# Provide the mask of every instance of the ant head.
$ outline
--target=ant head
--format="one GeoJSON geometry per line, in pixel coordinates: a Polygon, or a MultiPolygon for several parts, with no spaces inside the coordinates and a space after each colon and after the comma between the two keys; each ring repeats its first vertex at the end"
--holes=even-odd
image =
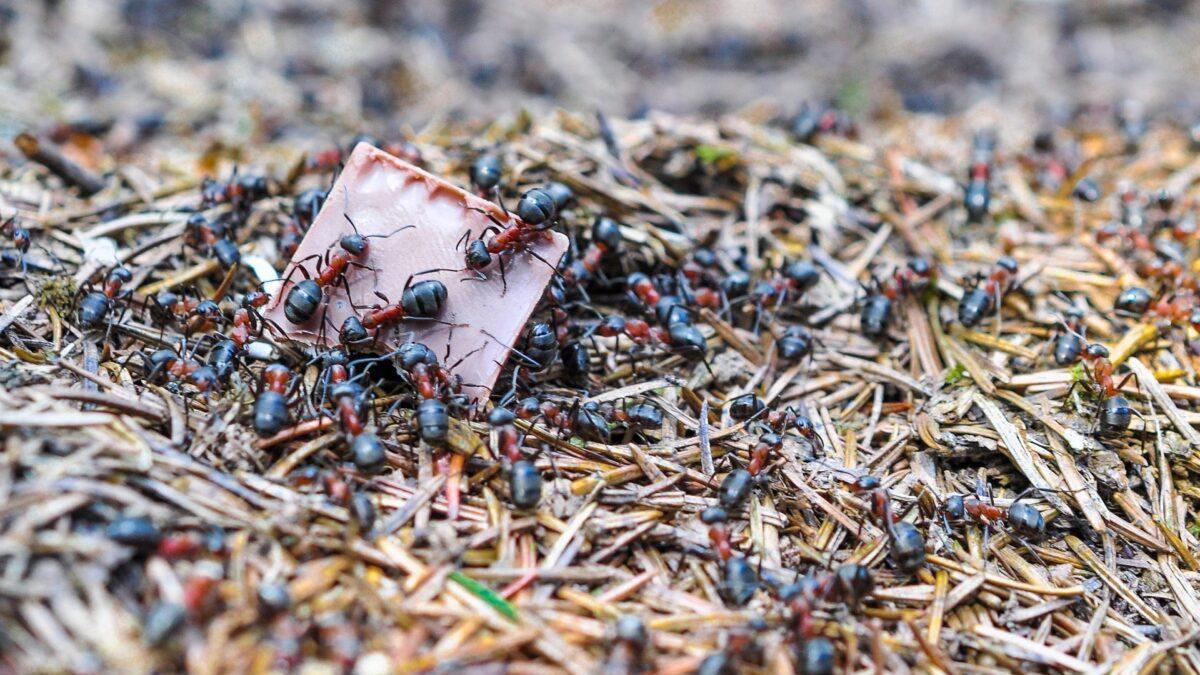
{"type": "Polygon", "coordinates": [[[338,243],[342,249],[354,256],[362,256],[368,251],[368,243],[367,238],[358,233],[342,236],[338,243]]]}
{"type": "Polygon", "coordinates": [[[349,359],[348,353],[344,350],[336,348],[325,351],[317,355],[310,363],[320,361],[322,367],[327,368],[335,366],[344,366],[348,365],[349,359]]]}
{"type": "Polygon", "coordinates": [[[1109,350],[1103,345],[1099,343],[1090,343],[1085,350],[1085,355],[1092,359],[1104,358],[1108,358],[1110,354],[1109,350]]]}
{"type": "Polygon", "coordinates": [[[194,386],[199,390],[203,392],[217,392],[220,388],[220,382],[216,372],[211,367],[203,366],[194,371],[191,375],[191,380],[194,386]]]}
{"type": "Polygon", "coordinates": [[[438,361],[436,354],[428,347],[422,343],[414,342],[409,342],[402,344],[396,351],[396,356],[403,370],[410,370],[419,364],[425,364],[431,366],[436,365],[438,361]]]}
{"type": "Polygon", "coordinates": [[[487,247],[486,243],[481,239],[475,239],[468,244],[465,255],[465,262],[467,267],[471,269],[481,269],[489,266],[492,261],[492,256],[487,247]]]}
{"type": "Polygon", "coordinates": [[[882,484],[878,477],[871,475],[862,475],[854,481],[853,486],[855,490],[862,491],[874,490],[880,488],[882,484]]]}
{"type": "Polygon", "coordinates": [[[496,427],[505,426],[512,423],[516,418],[516,414],[512,411],[506,408],[497,407],[493,409],[489,415],[488,421],[491,426],[496,427]]]}
{"type": "Polygon", "coordinates": [[[185,222],[185,227],[189,230],[200,230],[208,226],[208,221],[206,217],[203,213],[198,212],[190,215],[185,222]]]}
{"type": "Polygon", "coordinates": [[[614,251],[619,248],[622,242],[622,236],[620,226],[618,222],[610,218],[602,216],[598,216],[593,224],[592,233],[592,239],[594,243],[601,244],[610,251],[614,251]]]}
{"type": "Polygon", "coordinates": [[[907,263],[908,269],[919,276],[924,277],[930,276],[932,272],[932,268],[928,260],[923,257],[917,257],[910,259],[907,263]]]}
{"type": "Polygon", "coordinates": [[[943,503],[941,509],[946,516],[953,520],[962,520],[966,516],[964,497],[959,494],[952,494],[947,497],[943,503]]]}
{"type": "Polygon", "coordinates": [[[211,318],[220,316],[221,312],[219,305],[215,301],[206,299],[198,303],[194,311],[194,315],[211,318]]]}
{"type": "Polygon", "coordinates": [[[516,416],[526,420],[536,417],[541,411],[540,401],[534,396],[529,396],[518,402],[515,412],[516,416]]]}
{"type": "Polygon", "coordinates": [[[709,507],[700,514],[700,518],[703,523],[710,525],[726,522],[728,518],[727,512],[723,509],[719,507],[709,507]]]}
{"type": "Polygon", "coordinates": [[[246,293],[243,297],[240,305],[245,308],[261,308],[269,301],[270,296],[262,290],[257,290],[246,293]]]}
{"type": "Polygon", "coordinates": [[[1045,521],[1040,512],[1034,507],[1024,502],[1015,502],[1009,506],[1008,515],[1008,522],[1017,530],[1027,535],[1040,534],[1045,531],[1045,521]]]}
{"type": "Polygon", "coordinates": [[[369,333],[357,316],[350,316],[346,318],[338,332],[340,343],[345,346],[348,346],[362,343],[370,339],[369,333]]]}
{"type": "Polygon", "coordinates": [[[726,276],[721,282],[720,286],[726,297],[735,298],[744,296],[748,293],[751,282],[751,277],[746,271],[737,270],[726,276]]]}
{"type": "Polygon", "coordinates": [[[997,260],[996,266],[1012,274],[1016,274],[1018,270],[1018,264],[1016,260],[1010,256],[1003,256],[997,260]]]}
{"type": "Polygon", "coordinates": [[[713,268],[717,266],[719,261],[715,252],[710,248],[706,246],[695,250],[692,255],[692,259],[695,263],[704,268],[713,268]]]}
{"type": "Polygon", "coordinates": [[[123,283],[129,283],[132,279],[132,274],[125,266],[117,266],[110,273],[110,278],[121,281],[123,283]]]}
{"type": "Polygon", "coordinates": [[[176,359],[180,358],[180,354],[175,349],[167,348],[163,348],[152,352],[148,360],[151,367],[157,369],[166,366],[176,359]]]}
{"type": "Polygon", "coordinates": [[[856,601],[863,598],[874,589],[874,578],[869,568],[858,564],[851,563],[839,567],[836,572],[836,577],[839,584],[846,596],[856,601]]]}
{"type": "Polygon", "coordinates": [[[803,261],[799,261],[788,264],[783,270],[783,275],[788,279],[794,282],[801,292],[811,289],[819,282],[820,276],[819,270],[811,263],[803,261]]]}

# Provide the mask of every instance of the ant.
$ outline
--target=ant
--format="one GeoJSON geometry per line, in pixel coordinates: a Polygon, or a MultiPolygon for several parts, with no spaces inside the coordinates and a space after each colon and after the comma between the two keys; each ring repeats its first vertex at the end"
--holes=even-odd
{"type": "Polygon", "coordinates": [[[766,403],[752,392],[730,399],[726,404],[726,409],[735,422],[751,422],[766,413],[764,425],[773,434],[783,434],[790,426],[817,451],[823,450],[823,442],[810,418],[791,407],[781,410],[768,410],[766,403]]]}
{"type": "Polygon", "coordinates": [[[474,159],[470,165],[469,170],[471,183],[478,189],[482,197],[490,193],[499,195],[499,187],[503,174],[503,162],[499,156],[492,154],[483,154],[474,159]]]}
{"type": "Polygon", "coordinates": [[[221,339],[208,351],[207,364],[215,373],[219,381],[226,382],[238,365],[238,360],[242,353],[242,346],[232,339],[221,339]]]}
{"type": "Polygon", "coordinates": [[[299,193],[293,200],[292,214],[283,227],[279,241],[279,250],[282,257],[289,260],[293,257],[309,227],[316,218],[327,198],[326,191],[320,188],[310,188],[299,193]]]}
{"type": "Polygon", "coordinates": [[[289,385],[292,379],[290,368],[281,363],[274,363],[267,366],[261,373],[261,390],[255,400],[253,412],[253,425],[256,432],[262,437],[273,436],[285,427],[290,421],[289,405],[287,400],[289,385]]]}
{"type": "Polygon", "coordinates": [[[906,574],[914,572],[925,563],[925,542],[918,529],[910,523],[901,521],[899,515],[894,512],[891,495],[876,476],[863,475],[846,484],[851,492],[865,497],[868,501],[872,518],[885,529],[891,546],[890,557],[897,569],[906,574]]]}
{"type": "Polygon", "coordinates": [[[349,214],[343,214],[354,232],[340,238],[338,245],[342,250],[335,252],[333,245],[323,254],[313,254],[295,263],[284,280],[285,285],[296,270],[300,270],[305,279],[292,286],[285,299],[285,315],[293,324],[301,324],[312,318],[323,299],[323,289],[331,286],[340,281],[350,296],[350,289],[344,273],[351,267],[375,270],[359,261],[368,255],[370,238],[387,238],[414,225],[403,226],[390,233],[382,235],[361,235],[349,214]],[[318,271],[316,277],[312,278],[303,263],[315,258],[318,262],[318,271]]]}
{"type": "Polygon", "coordinates": [[[155,350],[148,358],[140,354],[151,366],[145,380],[152,381],[160,373],[164,374],[172,384],[189,383],[200,393],[215,393],[220,389],[219,379],[214,369],[202,364],[191,356],[186,356],[170,348],[155,350]]]}
{"type": "Polygon", "coordinates": [[[491,412],[488,420],[497,440],[495,449],[509,461],[509,485],[511,497],[515,506],[520,509],[533,509],[541,499],[543,480],[533,461],[524,457],[520,450],[524,437],[513,422],[519,416],[506,408],[497,407],[491,412]]]}
{"type": "Polygon", "coordinates": [[[798,298],[818,284],[820,275],[816,267],[810,263],[802,261],[796,261],[784,266],[782,270],[772,279],[760,281],[756,284],[750,294],[759,313],[765,308],[782,306],[786,301],[790,292],[798,298]]]}
{"type": "Polygon", "coordinates": [[[185,223],[184,236],[184,244],[193,248],[210,253],[215,256],[222,268],[228,270],[240,262],[240,251],[221,222],[211,222],[201,213],[193,213],[185,223]]]}
{"type": "Polygon", "coordinates": [[[1024,494],[1020,495],[1006,510],[989,503],[984,502],[976,496],[953,494],[946,499],[941,508],[943,515],[951,522],[962,522],[968,518],[986,526],[1001,522],[1005,522],[1012,526],[1017,532],[1029,535],[1040,535],[1045,533],[1045,520],[1037,509],[1019,500],[1024,494]]]}
{"type": "Polygon", "coordinates": [[[814,350],[814,343],[818,342],[811,332],[803,326],[795,324],[787,327],[783,335],[775,343],[777,353],[780,359],[790,363],[796,363],[813,354],[814,350]]]}
{"type": "Polygon", "coordinates": [[[872,287],[867,289],[868,295],[864,301],[860,316],[860,329],[865,336],[872,339],[883,337],[891,320],[893,304],[903,296],[914,296],[922,292],[936,281],[936,271],[927,259],[918,257],[909,260],[903,268],[893,269],[891,275],[881,282],[872,275],[872,287]]]}
{"type": "Polygon", "coordinates": [[[236,167],[230,179],[224,182],[207,177],[201,184],[201,204],[203,209],[226,203],[232,204],[236,210],[241,210],[253,202],[269,196],[270,190],[266,177],[246,174],[238,174],[236,167]]]}
{"type": "Polygon", "coordinates": [[[331,390],[329,397],[334,404],[337,411],[337,416],[343,431],[350,439],[350,450],[354,465],[364,472],[373,473],[381,469],[386,463],[386,456],[382,443],[376,434],[367,431],[365,418],[368,391],[352,379],[346,379],[336,383],[331,390]]]}
{"type": "Polygon", "coordinates": [[[968,222],[975,223],[981,222],[987,214],[990,206],[990,192],[989,185],[991,170],[991,164],[995,150],[996,139],[992,131],[980,131],[974,135],[972,147],[972,160],[969,176],[969,180],[964,192],[964,203],[967,210],[968,222]]]}
{"type": "Polygon", "coordinates": [[[611,442],[611,430],[610,423],[614,418],[614,409],[610,407],[602,408],[598,402],[581,403],[578,399],[569,409],[565,410],[556,401],[544,400],[531,396],[520,400],[513,410],[515,417],[534,423],[538,420],[544,420],[547,425],[569,434],[574,434],[586,440],[606,444],[611,442]]]}
{"type": "Polygon", "coordinates": [[[1132,317],[1150,317],[1158,319],[1166,327],[1188,323],[1196,309],[1196,299],[1194,287],[1195,279],[1189,275],[1184,275],[1171,281],[1172,286],[1180,290],[1153,300],[1149,292],[1144,288],[1136,286],[1123,289],[1114,302],[1114,310],[1117,314],[1132,317]]]}
{"type": "MultiPolygon", "coordinates": [[[[434,317],[441,312],[447,297],[447,289],[441,281],[429,280],[413,283],[411,275],[402,292],[400,303],[391,303],[385,294],[375,291],[375,295],[387,304],[375,304],[361,317],[354,315],[348,316],[338,330],[338,340],[346,349],[373,339],[369,331],[374,330],[376,342],[382,334],[382,330],[407,319],[422,319],[453,326],[434,317]]],[[[323,315],[317,342],[325,343],[324,330],[329,323],[323,315]]],[[[306,296],[301,302],[309,302],[312,296],[306,296]]],[[[361,308],[352,304],[355,309],[361,308]]]]}
{"type": "Polygon", "coordinates": [[[593,326],[584,337],[597,334],[603,337],[617,337],[624,335],[638,345],[643,345],[652,342],[669,347],[675,347],[687,353],[704,355],[707,350],[707,341],[689,321],[676,321],[667,328],[653,326],[641,319],[628,319],[615,315],[609,315],[593,326]]]}
{"type": "Polygon", "coordinates": [[[613,629],[614,636],[608,657],[601,671],[602,675],[634,675],[645,671],[646,652],[649,641],[645,624],[639,617],[632,615],[623,615],[617,620],[613,629]]]}
{"type": "MultiPolygon", "coordinates": [[[[26,255],[33,243],[30,231],[18,224],[16,216],[12,216],[0,224],[0,236],[6,237],[12,247],[0,251],[4,263],[12,267],[19,267],[21,274],[25,275],[31,265],[40,270],[48,270],[53,268],[38,265],[27,260],[26,255]]],[[[40,248],[52,258],[58,259],[51,253],[39,244],[40,248]]]]}
{"type": "Polygon", "coordinates": [[[1053,356],[1056,364],[1060,366],[1069,366],[1077,363],[1080,359],[1086,344],[1082,334],[1083,325],[1082,320],[1084,315],[1083,310],[1077,307],[1071,307],[1067,312],[1064,322],[1066,330],[1057,336],[1054,343],[1053,356]]]}
{"type": "Polygon", "coordinates": [[[1133,410],[1126,398],[1119,393],[1127,380],[1136,375],[1130,372],[1119,385],[1114,382],[1114,367],[1109,358],[1109,350],[1101,344],[1093,343],[1086,348],[1083,357],[1085,362],[1091,369],[1090,373],[1092,381],[1099,390],[1099,394],[1104,398],[1098,426],[1103,433],[1121,432],[1128,428],[1132,420],[1133,410]]]}
{"type": "Polygon", "coordinates": [[[1001,522],[1008,524],[1012,537],[1040,559],[1031,547],[1023,537],[1042,537],[1045,533],[1045,519],[1035,507],[1021,501],[1028,494],[1039,491],[1039,488],[1030,488],[1017,496],[1006,511],[991,502],[984,502],[981,498],[984,491],[984,484],[980,480],[976,485],[977,494],[967,496],[955,494],[949,495],[940,508],[942,515],[947,521],[947,529],[950,522],[959,523],[971,519],[987,528],[1001,522]]]}
{"type": "MultiPolygon", "coordinates": [[[[535,243],[552,238],[549,232],[560,209],[558,199],[570,199],[557,195],[547,187],[534,187],[522,196],[516,208],[517,219],[507,226],[491,213],[474,207],[469,208],[484,214],[493,224],[483,230],[478,239],[468,241],[471,233],[466,231],[455,248],[465,247],[463,269],[438,268],[427,272],[445,271],[473,273],[463,281],[484,281],[488,278],[483,271],[493,263],[493,255],[497,259],[502,281],[502,296],[508,291],[503,256],[525,251],[555,271],[555,266],[531,249],[535,243]],[[482,238],[484,233],[492,233],[487,239],[482,238]]],[[[569,188],[563,187],[569,193],[569,188]]]]}
{"type": "Polygon", "coordinates": [[[855,125],[844,112],[832,107],[821,105],[811,105],[806,102],[791,123],[791,130],[796,139],[803,143],[813,143],[819,135],[828,134],[835,134],[850,137],[854,137],[857,133],[855,125]]]}
{"type": "Polygon", "coordinates": [[[460,376],[451,374],[453,365],[448,368],[441,365],[435,353],[422,343],[405,342],[393,354],[397,367],[408,377],[421,399],[439,398],[439,389],[444,387],[447,392],[454,394],[461,393],[463,383],[460,376]]]}
{"type": "Polygon", "coordinates": [[[117,300],[128,296],[131,292],[123,287],[132,281],[132,274],[126,267],[119,266],[112,269],[106,276],[100,290],[90,290],[79,303],[78,314],[80,324],[86,329],[95,328],[104,322],[117,300]]]}
{"type": "Polygon", "coordinates": [[[620,224],[610,218],[598,216],[593,224],[591,244],[580,257],[571,262],[561,273],[564,282],[575,287],[580,287],[593,277],[598,270],[604,256],[618,251],[622,242],[620,224]]]}
{"type": "Polygon", "coordinates": [[[202,332],[210,330],[223,318],[218,304],[211,300],[189,297],[167,290],[146,299],[144,305],[149,304],[156,317],[164,322],[176,322],[184,327],[186,336],[198,331],[202,332]]]}
{"type": "Polygon", "coordinates": [[[975,286],[963,295],[959,303],[958,318],[962,326],[971,327],[979,324],[982,319],[994,309],[998,311],[1002,296],[1011,290],[1018,270],[1018,264],[1015,259],[1004,255],[997,262],[993,269],[987,277],[977,276],[975,286]],[[979,279],[984,281],[983,285],[978,284],[979,279]]]}
{"type": "Polygon", "coordinates": [[[259,310],[269,302],[270,296],[263,291],[255,290],[245,294],[240,303],[240,307],[234,312],[230,334],[230,339],[239,347],[244,347],[249,341],[252,335],[252,331],[257,331],[260,337],[262,333],[262,326],[269,326],[278,333],[282,335],[284,331],[272,321],[262,316],[259,310]]]}

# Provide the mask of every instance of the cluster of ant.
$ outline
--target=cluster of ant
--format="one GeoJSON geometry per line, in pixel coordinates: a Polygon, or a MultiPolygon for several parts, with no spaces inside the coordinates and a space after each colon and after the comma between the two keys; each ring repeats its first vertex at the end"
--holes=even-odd
{"type": "MultiPolygon", "coordinates": [[[[702,245],[677,264],[625,256],[624,224],[605,214],[577,217],[572,188],[551,180],[521,192],[509,219],[478,239],[463,242],[461,274],[468,280],[501,276],[560,226],[573,241],[523,338],[513,347],[502,390],[486,401],[471,399],[449,356],[413,340],[381,355],[376,348],[385,334],[407,321],[444,322],[449,293],[443,281],[411,278],[396,300],[379,293],[379,304],[355,309],[336,331],[336,345],[298,354],[283,342],[289,331],[261,314],[271,298],[262,285],[228,284],[242,262],[238,237],[252,212],[268,197],[285,197],[294,177],[278,182],[245,173],[203,185],[196,209],[183,224],[184,252],[215,260],[228,279],[213,298],[171,289],[147,296],[133,291],[135,273],[122,265],[104,271],[80,291],[75,314],[79,327],[116,342],[127,336],[127,314],[147,317],[160,327],[159,348],[144,355],[145,379],[189,395],[213,396],[252,385],[254,398],[243,419],[263,439],[289,438],[328,425],[340,428],[347,467],[313,476],[298,469],[295,481],[322,486],[331,499],[349,505],[363,534],[375,530],[372,500],[350,488],[401,462],[392,432],[397,426],[433,449],[436,469],[445,475],[445,510],[451,520],[460,511],[463,457],[452,444],[456,425],[487,421],[489,449],[507,484],[507,500],[516,510],[535,510],[544,498],[546,464],[537,460],[545,435],[531,433],[539,425],[558,437],[603,444],[652,437],[672,421],[652,396],[623,405],[587,400],[600,381],[596,351],[611,364],[626,359],[632,376],[652,371],[647,353],[711,371],[708,316],[753,333],[769,332],[772,359],[790,366],[815,358],[819,342],[806,301],[825,275],[819,263],[792,259],[760,274],[739,254],[702,245]],[[222,296],[232,288],[244,289],[236,301],[222,296]]],[[[803,673],[832,672],[837,655],[832,642],[820,635],[814,615],[821,606],[855,609],[870,595],[876,579],[871,569],[850,562],[785,583],[739,552],[738,524],[754,491],[773,489],[789,439],[824,455],[823,431],[799,408],[777,410],[752,391],[725,401],[727,416],[754,437],[744,463],[713,479],[714,504],[698,514],[711,546],[697,552],[720,565],[723,592],[739,607],[763,590],[788,622],[798,665],[803,673]]],[[[1117,311],[1177,326],[1200,327],[1195,280],[1166,243],[1190,241],[1195,229],[1188,208],[1160,195],[1148,200],[1128,190],[1120,195],[1121,218],[1097,234],[1097,242],[1126,249],[1160,290],[1126,289],[1117,300],[1117,311]]],[[[383,235],[363,235],[347,215],[347,232],[325,251],[293,264],[282,301],[284,317],[294,327],[318,319],[324,332],[331,293],[350,287],[349,275],[373,268],[371,238],[412,236],[405,226],[383,235]]],[[[1084,362],[1089,382],[1101,400],[1097,427],[1107,434],[1128,430],[1133,411],[1105,346],[1086,343],[1083,311],[1071,311],[1052,344],[1052,359],[1062,367],[1084,362]]],[[[866,284],[856,303],[860,334],[886,346],[900,304],[942,291],[939,265],[917,256],[866,284]]],[[[880,479],[866,474],[844,482],[844,488],[864,501],[863,512],[886,536],[891,566],[900,575],[915,575],[926,563],[926,540],[912,517],[895,508],[893,496],[880,479]]],[[[1001,316],[1006,296],[1019,290],[1018,261],[1005,255],[984,271],[964,278],[955,316],[965,330],[1001,316]]],[[[1005,524],[1014,537],[1033,537],[1046,531],[1041,513],[1019,498],[1003,509],[978,496],[952,495],[941,501],[937,515],[947,523],[1005,524]]],[[[975,141],[962,198],[968,227],[988,218],[995,137],[981,133],[975,141]]],[[[288,261],[329,196],[319,187],[296,191],[278,228],[279,253],[288,261]]],[[[505,167],[498,154],[487,152],[470,162],[469,177],[476,192],[503,205],[505,167]]],[[[631,620],[620,622],[611,659],[637,671],[647,639],[644,626],[631,620]]],[[[824,134],[852,134],[844,119],[830,110],[812,109],[796,120],[796,135],[806,142],[824,134]]],[[[1043,138],[1027,160],[1049,182],[1065,183],[1074,170],[1043,138]]],[[[700,672],[727,672],[753,649],[754,636],[730,636],[730,648],[705,660],[700,672]]],[[[145,523],[114,524],[118,537],[168,548],[201,545],[147,533],[145,523]]],[[[298,167],[299,176],[336,171],[346,151],[332,150],[314,156],[298,167]]],[[[31,235],[12,219],[2,226],[16,262],[30,249],[31,235]]],[[[386,147],[419,164],[421,154],[409,143],[386,147]]],[[[260,601],[278,614],[286,599],[270,593],[260,601]]],[[[1085,184],[1076,181],[1076,196],[1094,202],[1085,184]]]]}

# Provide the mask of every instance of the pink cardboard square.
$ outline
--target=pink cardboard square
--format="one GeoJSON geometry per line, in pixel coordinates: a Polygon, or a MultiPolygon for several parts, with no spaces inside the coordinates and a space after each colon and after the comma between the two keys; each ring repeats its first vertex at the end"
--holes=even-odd
{"type": "MultiPolygon", "coordinates": [[[[288,281],[277,288],[265,316],[286,331],[290,339],[311,344],[337,345],[337,331],[345,319],[383,302],[374,292],[378,291],[395,303],[412,275],[432,269],[462,270],[464,263],[463,237],[477,238],[496,225],[485,213],[507,226],[518,221],[515,215],[507,215],[498,206],[368,144],[358,144],[284,274],[288,281]],[[305,277],[293,268],[302,261],[310,276],[316,277],[317,257],[338,246],[339,238],[353,232],[344,215],[348,214],[362,235],[386,235],[403,226],[416,226],[385,237],[370,237],[368,253],[360,261],[374,270],[350,266],[344,274],[358,312],[353,308],[341,283],[325,288],[325,299],[311,320],[294,325],[284,316],[282,300],[291,286],[305,277]]],[[[485,281],[461,281],[473,275],[467,272],[443,271],[420,275],[413,280],[439,279],[449,290],[440,320],[456,325],[409,319],[385,330],[378,341],[378,350],[393,349],[408,339],[427,345],[449,364],[462,360],[453,370],[469,385],[463,389],[469,396],[484,397],[490,392],[506,360],[555,271],[546,263],[527,252],[519,252],[505,259],[505,293],[496,260],[492,262],[485,281]]],[[[568,237],[555,231],[532,248],[544,260],[556,264],[568,248],[568,237]]]]}

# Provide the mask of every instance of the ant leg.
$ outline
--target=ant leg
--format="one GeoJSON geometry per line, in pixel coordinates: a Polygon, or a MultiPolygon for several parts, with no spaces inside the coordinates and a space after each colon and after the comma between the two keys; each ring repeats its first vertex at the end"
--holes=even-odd
{"type": "Polygon", "coordinates": [[[535,367],[540,365],[536,360],[520,351],[515,347],[507,344],[500,340],[485,329],[478,329],[498,344],[508,349],[511,353],[516,355],[535,367]]]}
{"type": "Polygon", "coordinates": [[[506,294],[507,288],[507,283],[505,269],[504,264],[504,260],[503,253],[497,257],[500,273],[502,281],[502,297],[506,294]]]}
{"type": "MultiPolygon", "coordinates": [[[[364,305],[358,305],[353,301],[351,289],[347,280],[344,275],[340,277],[340,281],[346,293],[346,300],[353,310],[358,311],[364,309],[369,309],[371,308],[364,305]]],[[[327,301],[326,305],[328,305],[327,301]]]]}
{"type": "MultiPolygon", "coordinates": [[[[479,207],[469,206],[468,209],[478,212],[484,215],[502,232],[506,227],[505,224],[498,220],[493,213],[479,207]]],[[[507,209],[504,213],[508,214],[507,209]]],[[[486,228],[484,232],[489,231],[486,228]]]]}
{"type": "Polygon", "coordinates": [[[465,271],[464,269],[448,268],[434,268],[415,273],[412,275],[413,277],[439,272],[461,272],[465,271]]]}
{"type": "Polygon", "coordinates": [[[289,283],[293,274],[298,270],[301,272],[305,280],[309,280],[312,278],[310,273],[302,263],[310,259],[314,256],[318,256],[319,260],[319,254],[313,254],[300,261],[295,262],[282,280],[281,288],[289,283]]]}
{"type": "Polygon", "coordinates": [[[1038,563],[1044,567],[1049,567],[1045,561],[1040,556],[1028,541],[1018,535],[1014,532],[1009,532],[1010,536],[1027,550],[1038,562],[1038,563]]]}
{"type": "Polygon", "coordinates": [[[505,214],[506,219],[511,219],[511,214],[504,203],[502,193],[499,184],[493,187],[493,191],[497,202],[505,214]]]}
{"type": "MultiPolygon", "coordinates": [[[[354,267],[361,269],[367,269],[372,271],[379,277],[379,269],[374,268],[367,264],[361,263],[357,261],[351,261],[345,264],[347,268],[354,267]]],[[[343,274],[342,276],[347,276],[343,274]]]]}

